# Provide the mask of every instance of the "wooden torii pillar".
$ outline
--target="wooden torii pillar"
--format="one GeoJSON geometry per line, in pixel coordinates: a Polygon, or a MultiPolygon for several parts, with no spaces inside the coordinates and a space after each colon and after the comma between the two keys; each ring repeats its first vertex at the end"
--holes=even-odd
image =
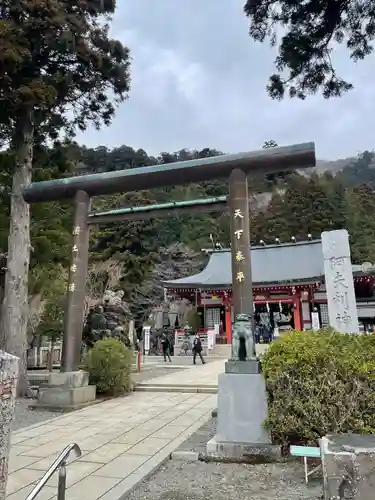
{"type": "Polygon", "coordinates": [[[90,227],[88,223],[88,219],[91,201],[89,195],[84,191],[81,190],[76,193],[75,202],[74,222],[72,234],[72,241],[69,272],[68,280],[66,310],[64,321],[64,331],[62,351],[61,372],[74,372],[79,370],[81,353],[82,333],[84,321],[87,271],[88,267],[89,245],[89,239],[90,227]]]}
{"type": "Polygon", "coordinates": [[[229,193],[230,207],[231,229],[231,253],[232,275],[232,298],[234,317],[239,314],[247,314],[251,317],[252,327],[254,333],[254,314],[251,263],[250,240],[250,228],[249,205],[247,174],[242,170],[236,169],[231,172],[229,179],[229,193]]]}

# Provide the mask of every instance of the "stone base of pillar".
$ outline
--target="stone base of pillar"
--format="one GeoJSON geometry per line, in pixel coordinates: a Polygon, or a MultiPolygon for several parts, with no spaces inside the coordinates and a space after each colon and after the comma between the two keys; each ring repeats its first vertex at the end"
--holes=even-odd
{"type": "Polygon", "coordinates": [[[348,498],[362,500],[373,500],[374,496],[375,480],[375,435],[342,434],[340,435],[329,435],[322,438],[320,442],[324,485],[324,496],[325,500],[348,498]]]}
{"type": "Polygon", "coordinates": [[[265,383],[262,374],[258,372],[257,362],[228,362],[230,372],[224,373],[219,376],[218,388],[217,435],[207,443],[207,456],[212,459],[223,459],[233,461],[251,461],[253,456],[258,460],[266,460],[281,458],[281,448],[272,444],[269,432],[265,429],[264,424],[268,414],[265,383]],[[233,373],[234,364],[244,363],[244,372],[233,373]]]}
{"type": "Polygon", "coordinates": [[[217,436],[215,436],[206,444],[206,458],[212,460],[240,463],[267,463],[279,460],[281,457],[281,447],[272,444],[260,443],[250,444],[252,443],[226,442],[217,441],[217,436]]]}
{"type": "Polygon", "coordinates": [[[76,410],[95,403],[96,399],[96,386],[89,384],[88,373],[81,371],[74,372],[58,372],[49,374],[48,383],[41,386],[39,390],[36,404],[31,406],[37,409],[71,411],[76,410]]]}
{"type": "Polygon", "coordinates": [[[228,360],[225,364],[225,374],[241,374],[256,375],[261,373],[261,368],[260,361],[258,360],[239,361],[235,360],[228,360]]]}

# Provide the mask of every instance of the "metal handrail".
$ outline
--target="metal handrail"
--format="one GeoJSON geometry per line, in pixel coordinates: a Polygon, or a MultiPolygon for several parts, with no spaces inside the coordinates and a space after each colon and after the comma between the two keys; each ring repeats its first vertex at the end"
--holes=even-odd
{"type": "Polygon", "coordinates": [[[82,455],[80,447],[75,443],[71,443],[65,448],[55,460],[44,475],[33,489],[29,494],[25,500],[34,500],[55,472],[59,469],[57,500],[65,500],[66,482],[66,462],[71,452],[74,451],[77,458],[78,458],[82,455]]]}

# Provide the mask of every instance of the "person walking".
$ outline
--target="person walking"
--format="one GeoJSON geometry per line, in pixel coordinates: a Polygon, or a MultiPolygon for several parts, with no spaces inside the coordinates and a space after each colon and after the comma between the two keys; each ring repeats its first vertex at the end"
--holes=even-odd
{"type": "Polygon", "coordinates": [[[164,332],[161,336],[162,351],[163,351],[164,360],[166,363],[168,357],[169,362],[172,362],[170,354],[170,343],[168,338],[166,334],[164,332]]]}
{"type": "Polygon", "coordinates": [[[197,332],[193,342],[193,349],[192,347],[193,355],[193,364],[196,364],[196,358],[197,354],[198,354],[201,360],[202,364],[205,364],[204,357],[203,359],[202,352],[202,343],[200,337],[198,333],[197,332]]]}

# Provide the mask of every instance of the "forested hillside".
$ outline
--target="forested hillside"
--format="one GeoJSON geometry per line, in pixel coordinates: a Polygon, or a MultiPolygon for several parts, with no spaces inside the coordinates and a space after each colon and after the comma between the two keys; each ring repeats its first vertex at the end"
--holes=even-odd
{"type": "MultiPolygon", "coordinates": [[[[142,221],[126,221],[96,228],[91,232],[91,259],[88,292],[89,296],[101,296],[106,286],[116,289],[123,289],[132,314],[138,319],[144,318],[150,308],[162,300],[163,291],[159,281],[190,274],[202,268],[205,258],[200,249],[211,246],[210,234],[225,247],[229,244],[229,215],[204,213],[188,217],[175,217],[142,221]]],[[[297,240],[306,239],[309,233],[317,239],[322,231],[346,227],[350,232],[353,258],[354,262],[375,261],[375,184],[374,153],[366,151],[347,165],[343,171],[334,176],[327,172],[322,175],[314,173],[308,177],[288,172],[268,178],[256,177],[248,180],[252,199],[251,228],[252,244],[259,244],[261,239],[270,244],[277,238],[288,242],[293,235],[297,240]]],[[[72,203],[51,203],[32,206],[32,253],[30,275],[30,299],[35,307],[46,299],[61,302],[65,292],[71,229],[72,203]]],[[[125,146],[111,150],[104,147],[90,149],[76,145],[68,145],[52,151],[41,149],[35,156],[34,180],[132,168],[216,155],[222,153],[208,148],[201,151],[180,151],[176,153],[162,153],[157,158],[148,156],[146,152],[125,146]]],[[[217,196],[227,194],[227,182],[223,180],[191,185],[96,198],[93,203],[93,210],[107,210],[122,207],[217,196]]],[[[2,177],[0,199],[0,246],[2,253],[6,253],[11,177],[8,173],[11,160],[6,152],[0,155],[2,177]]]]}

